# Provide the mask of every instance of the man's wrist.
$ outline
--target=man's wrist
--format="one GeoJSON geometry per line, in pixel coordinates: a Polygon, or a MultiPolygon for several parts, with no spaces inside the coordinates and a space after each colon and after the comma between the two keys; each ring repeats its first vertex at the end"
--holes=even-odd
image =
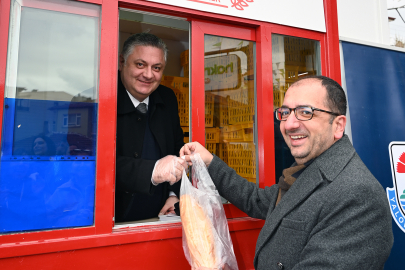
{"type": "Polygon", "coordinates": [[[156,186],[160,183],[156,183],[153,179],[153,177],[155,170],[156,166],[158,162],[159,161],[157,161],[154,166],[152,173],[151,182],[154,186],[156,186]]]}

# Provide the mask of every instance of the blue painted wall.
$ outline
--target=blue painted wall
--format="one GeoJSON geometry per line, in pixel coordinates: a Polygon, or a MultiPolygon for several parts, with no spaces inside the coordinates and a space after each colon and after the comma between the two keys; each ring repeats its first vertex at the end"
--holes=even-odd
{"type": "MultiPolygon", "coordinates": [[[[388,146],[391,141],[405,141],[405,53],[346,42],[342,42],[347,90],[350,111],[353,145],[363,161],[384,188],[393,187],[388,146]]],[[[385,265],[385,269],[404,269],[405,257],[405,234],[393,220],[394,245],[389,258],[385,265]]]]}

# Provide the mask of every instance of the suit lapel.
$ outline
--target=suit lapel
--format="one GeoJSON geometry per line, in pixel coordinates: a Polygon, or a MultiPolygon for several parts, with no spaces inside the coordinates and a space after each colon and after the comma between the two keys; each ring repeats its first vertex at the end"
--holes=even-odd
{"type": "Polygon", "coordinates": [[[323,182],[322,176],[316,164],[312,164],[307,168],[305,169],[303,173],[299,176],[295,182],[282,198],[280,202],[269,214],[266,218],[266,222],[261,231],[258,239],[256,247],[255,264],[257,263],[257,256],[260,251],[277,228],[284,217],[304,201],[307,197],[311,195],[316,188],[323,182]]]}

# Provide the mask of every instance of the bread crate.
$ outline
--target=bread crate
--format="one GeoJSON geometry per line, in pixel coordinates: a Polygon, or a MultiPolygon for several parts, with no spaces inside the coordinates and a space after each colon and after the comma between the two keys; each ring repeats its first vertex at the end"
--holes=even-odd
{"type": "Polygon", "coordinates": [[[177,89],[184,91],[188,91],[189,87],[189,78],[173,76],[163,76],[160,84],[161,84],[168,87],[172,89],[172,90],[177,89]]]}
{"type": "Polygon", "coordinates": [[[206,140],[205,138],[206,143],[219,143],[220,135],[220,129],[218,128],[206,128],[205,130],[205,134],[206,140]]]}
{"type": "Polygon", "coordinates": [[[241,176],[247,178],[256,178],[256,162],[255,145],[252,143],[228,143],[227,146],[228,152],[228,165],[232,168],[241,176]]]}
{"type": "Polygon", "coordinates": [[[228,163],[228,152],[227,143],[218,143],[217,146],[217,156],[221,159],[226,163],[228,163]]]}
{"type": "Polygon", "coordinates": [[[281,90],[273,90],[273,104],[275,108],[278,108],[282,106],[284,101],[285,91],[281,90]]]}
{"type": "Polygon", "coordinates": [[[214,125],[213,117],[214,115],[214,105],[215,95],[209,92],[205,92],[205,127],[213,127],[214,125]]]}
{"type": "Polygon", "coordinates": [[[206,142],[205,146],[208,151],[213,154],[217,155],[217,144],[215,143],[208,143],[206,142]]]}
{"type": "Polygon", "coordinates": [[[180,55],[180,62],[182,66],[183,66],[187,64],[188,66],[189,62],[189,50],[187,50],[183,51],[180,55]]]}
{"type": "Polygon", "coordinates": [[[214,104],[214,125],[220,127],[224,127],[229,125],[228,100],[229,96],[225,97],[217,95],[215,95],[214,104]]]}
{"type": "Polygon", "coordinates": [[[237,91],[234,91],[230,94],[228,102],[229,118],[229,125],[237,124],[248,123],[253,123],[253,120],[255,112],[255,108],[254,91],[247,89],[242,89],[237,91]]]}
{"type": "Polygon", "coordinates": [[[182,126],[181,129],[182,127],[184,138],[184,143],[188,143],[189,141],[189,127],[187,126],[182,126]]]}
{"type": "Polygon", "coordinates": [[[189,64],[185,64],[187,65],[183,65],[184,78],[185,77],[189,78],[189,64]]]}
{"type": "Polygon", "coordinates": [[[254,136],[253,127],[253,123],[248,123],[246,124],[230,125],[223,128],[222,133],[222,140],[225,142],[253,142],[254,136]]]}

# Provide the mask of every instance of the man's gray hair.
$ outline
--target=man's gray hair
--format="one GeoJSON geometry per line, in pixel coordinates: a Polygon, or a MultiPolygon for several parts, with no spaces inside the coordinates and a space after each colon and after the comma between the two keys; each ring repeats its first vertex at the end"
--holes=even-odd
{"type": "Polygon", "coordinates": [[[130,36],[124,43],[122,53],[121,53],[124,58],[125,62],[126,63],[128,56],[132,54],[133,50],[136,46],[150,46],[161,49],[162,50],[164,54],[164,59],[166,63],[167,59],[167,53],[168,51],[165,43],[158,37],[152,34],[146,33],[140,33],[130,36]]]}

